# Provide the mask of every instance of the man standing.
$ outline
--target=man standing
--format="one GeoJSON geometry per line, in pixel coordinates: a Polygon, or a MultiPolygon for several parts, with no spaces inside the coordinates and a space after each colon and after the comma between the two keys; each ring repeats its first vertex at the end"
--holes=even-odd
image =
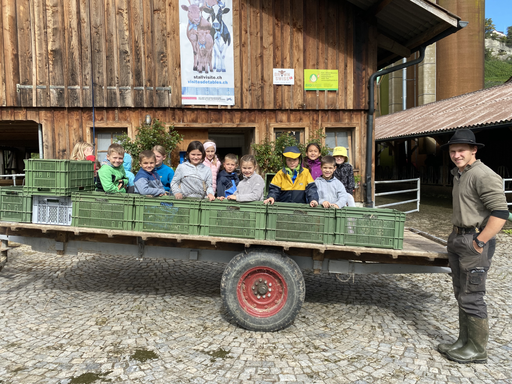
{"type": "Polygon", "coordinates": [[[437,349],[449,359],[461,363],[487,363],[488,320],[486,304],[484,300],[486,278],[496,246],[495,236],[502,228],[509,214],[501,178],[481,161],[476,159],[476,151],[485,145],[477,142],[472,131],[465,129],[456,131],[448,143],[441,147],[449,148],[450,157],[457,167],[452,170],[453,177],[453,213],[452,218],[453,230],[448,239],[447,248],[452,275],[454,294],[459,306],[459,338],[452,344],[440,344],[437,349]]]}

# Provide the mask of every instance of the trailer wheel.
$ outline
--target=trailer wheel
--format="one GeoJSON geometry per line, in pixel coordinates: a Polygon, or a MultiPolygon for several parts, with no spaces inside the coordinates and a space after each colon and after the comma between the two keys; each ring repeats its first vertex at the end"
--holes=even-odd
{"type": "Polygon", "coordinates": [[[223,274],[221,284],[221,296],[226,310],[234,319],[238,325],[249,330],[269,332],[281,330],[292,324],[301,308],[305,297],[305,285],[302,273],[296,263],[291,259],[274,250],[262,249],[251,250],[248,254],[240,254],[234,257],[228,264],[223,274]]]}

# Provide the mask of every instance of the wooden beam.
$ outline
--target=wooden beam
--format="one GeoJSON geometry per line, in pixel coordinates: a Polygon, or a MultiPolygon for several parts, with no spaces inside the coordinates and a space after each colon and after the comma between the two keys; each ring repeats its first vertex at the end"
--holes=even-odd
{"type": "Polygon", "coordinates": [[[402,57],[410,57],[411,53],[410,49],[397,42],[385,35],[381,33],[379,34],[377,39],[378,41],[378,46],[398,55],[402,57]]]}
{"type": "Polygon", "coordinates": [[[366,14],[370,17],[374,17],[395,0],[381,0],[370,7],[366,12],[366,14]]]}

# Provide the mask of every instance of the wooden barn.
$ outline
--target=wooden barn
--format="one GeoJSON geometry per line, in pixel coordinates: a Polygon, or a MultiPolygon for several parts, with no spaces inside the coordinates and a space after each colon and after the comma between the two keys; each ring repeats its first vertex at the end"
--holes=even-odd
{"type": "MultiPolygon", "coordinates": [[[[98,155],[123,131],[133,137],[147,115],[173,126],[185,137],[181,151],[193,140],[215,139],[221,152],[226,150],[242,154],[251,152],[250,144],[286,131],[293,131],[301,141],[320,128],[326,134],[329,145],[346,145],[356,172],[364,178],[368,172],[366,154],[373,143],[373,136],[368,143],[369,78],[378,70],[462,28],[459,18],[428,0],[119,0],[1,0],[0,36],[0,125],[1,173],[23,172],[22,159],[38,152],[45,158],[68,158],[74,144],[79,141],[95,142],[98,155]],[[194,79],[229,79],[232,89],[190,87],[183,82],[186,72],[189,85],[202,83],[194,79]],[[275,69],[293,73],[287,84],[276,84],[275,69]],[[334,78],[334,84],[307,85],[312,69],[315,79],[334,78]],[[227,28],[230,38],[223,32],[221,41],[213,29],[218,22],[227,28]],[[225,71],[212,68],[212,59],[228,61],[225,71]],[[192,24],[193,6],[200,10],[201,24],[192,24]],[[201,34],[201,26],[208,20],[212,34],[201,34]],[[183,63],[194,63],[194,69],[185,68],[183,63]],[[214,17],[224,14],[224,21],[214,17]]],[[[360,191],[355,198],[362,201],[363,195],[360,191]]],[[[177,152],[173,157],[173,167],[177,161],[177,152]]]]}

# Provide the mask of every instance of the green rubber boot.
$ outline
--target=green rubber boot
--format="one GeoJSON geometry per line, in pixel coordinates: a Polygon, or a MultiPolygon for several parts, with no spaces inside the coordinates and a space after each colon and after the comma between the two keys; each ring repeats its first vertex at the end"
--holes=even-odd
{"type": "Polygon", "coordinates": [[[446,352],[446,357],[450,360],[460,363],[487,363],[487,352],[486,348],[488,339],[489,330],[487,317],[484,319],[472,316],[467,316],[468,340],[464,347],[446,352]]]}
{"type": "Polygon", "coordinates": [[[449,351],[461,348],[465,345],[468,339],[467,322],[467,316],[465,312],[459,307],[459,337],[454,343],[450,344],[439,344],[437,349],[440,353],[445,354],[449,351]]]}

